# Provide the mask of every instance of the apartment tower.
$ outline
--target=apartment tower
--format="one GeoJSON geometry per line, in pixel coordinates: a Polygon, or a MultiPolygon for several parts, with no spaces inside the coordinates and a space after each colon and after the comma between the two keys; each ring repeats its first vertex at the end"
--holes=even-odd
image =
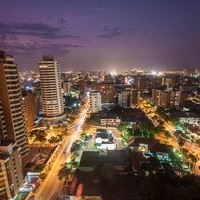
{"type": "Polygon", "coordinates": [[[114,101],[115,94],[114,89],[114,84],[110,83],[97,83],[99,84],[95,84],[95,89],[98,91],[100,91],[101,97],[102,100],[101,100],[103,104],[106,103],[113,103],[114,101]]]}
{"type": "Polygon", "coordinates": [[[10,140],[14,143],[16,143],[17,147],[19,147],[21,155],[21,156],[23,160],[27,158],[29,152],[28,148],[27,131],[26,133],[25,121],[23,112],[22,97],[19,81],[17,65],[14,62],[14,58],[10,55],[6,55],[5,51],[0,50],[0,93],[2,109],[4,118],[4,122],[5,128],[3,126],[3,133],[1,136],[3,141],[4,140],[10,140]],[[6,127],[6,132],[5,130],[6,127]]]}
{"type": "Polygon", "coordinates": [[[23,178],[22,169],[21,156],[19,152],[19,148],[16,147],[16,142],[14,145],[12,141],[6,140],[8,141],[1,142],[0,140],[0,199],[2,200],[6,200],[11,199],[18,193],[19,189],[19,188],[23,186],[23,178]]]}
{"type": "Polygon", "coordinates": [[[99,91],[92,91],[90,94],[90,112],[92,113],[96,113],[100,111],[101,111],[101,95],[99,91]]]}
{"type": "Polygon", "coordinates": [[[45,55],[47,56],[43,56],[43,61],[38,62],[39,70],[41,85],[42,100],[43,110],[43,123],[46,124],[52,125],[57,124],[65,118],[64,109],[64,105],[63,101],[61,83],[60,66],[58,62],[53,60],[53,56],[51,55],[45,55]]]}
{"type": "Polygon", "coordinates": [[[23,98],[21,99],[23,100],[24,112],[26,127],[28,133],[31,132],[34,126],[34,120],[36,120],[37,116],[36,102],[37,98],[35,94],[31,91],[24,91],[22,94],[23,98]]]}

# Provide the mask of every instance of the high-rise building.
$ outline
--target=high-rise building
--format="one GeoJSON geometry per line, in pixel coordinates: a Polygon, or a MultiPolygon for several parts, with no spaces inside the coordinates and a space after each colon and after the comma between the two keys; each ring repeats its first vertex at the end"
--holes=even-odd
{"type": "Polygon", "coordinates": [[[153,103],[154,103],[158,106],[169,110],[174,108],[182,110],[183,108],[183,104],[185,97],[185,93],[179,90],[178,91],[174,90],[155,89],[154,89],[152,91],[152,99],[153,103]]]}
{"type": "Polygon", "coordinates": [[[42,103],[43,105],[43,123],[45,124],[49,124],[54,125],[52,124],[57,124],[65,118],[64,110],[64,106],[62,92],[61,83],[60,66],[58,62],[53,60],[53,56],[51,55],[46,55],[48,56],[43,56],[43,61],[38,62],[40,78],[41,82],[42,103]]]}
{"type": "Polygon", "coordinates": [[[0,98],[0,141],[5,138],[6,132],[6,126],[4,117],[3,112],[1,101],[1,95],[0,98]]]}
{"type": "Polygon", "coordinates": [[[37,117],[36,100],[36,96],[33,92],[29,91],[24,91],[23,94],[23,98],[24,112],[25,117],[26,127],[28,133],[32,131],[34,125],[34,121],[37,117]]]}
{"type": "Polygon", "coordinates": [[[13,142],[11,141],[3,141],[5,142],[0,142],[0,198],[1,200],[5,200],[12,199],[18,192],[20,187],[22,187],[23,183],[22,165],[21,158],[20,154],[17,147],[11,143],[13,142]]]}
{"type": "Polygon", "coordinates": [[[6,134],[5,131],[2,139],[6,140],[10,140],[14,143],[20,148],[20,152],[23,160],[27,158],[29,152],[28,147],[28,142],[24,116],[23,110],[21,89],[19,81],[17,65],[14,62],[14,58],[10,55],[6,55],[5,51],[0,50],[0,92],[2,108],[5,122],[6,130],[6,134]]]}
{"type": "Polygon", "coordinates": [[[80,80],[79,83],[80,92],[83,93],[87,92],[86,91],[86,82],[84,80],[80,80]]]}
{"type": "Polygon", "coordinates": [[[140,91],[136,90],[138,89],[133,89],[133,87],[130,92],[130,104],[132,108],[135,108],[140,106],[140,91]]]}
{"type": "Polygon", "coordinates": [[[92,91],[90,94],[90,112],[92,113],[96,113],[100,111],[101,109],[101,95],[99,91],[92,91]]]}
{"type": "Polygon", "coordinates": [[[114,101],[115,92],[114,91],[114,84],[112,83],[97,83],[99,84],[95,84],[95,89],[98,91],[100,91],[102,100],[102,103],[113,103],[114,101]]]}
{"type": "Polygon", "coordinates": [[[118,92],[118,105],[122,107],[130,107],[130,89],[128,90],[122,90],[118,92]]]}
{"type": "Polygon", "coordinates": [[[69,95],[71,88],[71,82],[69,81],[63,81],[62,84],[63,88],[63,92],[65,95],[69,95]]]}

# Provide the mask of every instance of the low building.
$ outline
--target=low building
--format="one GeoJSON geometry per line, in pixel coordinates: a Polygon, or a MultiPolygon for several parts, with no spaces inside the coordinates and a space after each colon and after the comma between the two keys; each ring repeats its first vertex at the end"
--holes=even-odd
{"type": "Polygon", "coordinates": [[[81,199],[96,200],[111,199],[142,200],[138,193],[137,189],[136,180],[132,170],[129,166],[130,166],[130,161],[126,151],[122,150],[115,150],[113,151],[84,151],[82,155],[79,168],[76,171],[76,175],[71,183],[69,195],[72,198],[76,196],[77,198],[81,199]],[[108,187],[108,183],[107,181],[113,184],[108,187]]]}
{"type": "Polygon", "coordinates": [[[115,127],[115,128],[119,126],[121,123],[121,118],[120,120],[117,116],[116,118],[114,117],[108,117],[110,116],[103,118],[101,120],[101,126],[110,127],[115,127]]]}
{"type": "Polygon", "coordinates": [[[152,153],[156,154],[156,156],[157,156],[159,160],[168,160],[170,159],[169,156],[172,152],[173,151],[173,147],[170,145],[158,143],[154,144],[154,145],[150,147],[149,151],[152,153]]]}
{"type": "Polygon", "coordinates": [[[106,129],[97,129],[96,132],[95,145],[96,143],[97,149],[113,150],[117,149],[116,148],[116,140],[114,138],[112,134],[112,132],[110,132],[106,129]]]}
{"type": "Polygon", "coordinates": [[[200,121],[200,115],[197,114],[192,112],[177,112],[176,115],[177,113],[177,117],[179,117],[180,121],[180,123],[186,123],[194,125],[199,125],[200,121]]]}
{"type": "Polygon", "coordinates": [[[169,156],[172,151],[173,151],[173,147],[171,145],[161,144],[158,140],[150,138],[131,138],[130,142],[129,140],[128,143],[129,145],[134,151],[139,152],[143,152],[143,153],[145,157],[145,153],[148,153],[156,155],[159,160],[169,160],[169,156]]]}

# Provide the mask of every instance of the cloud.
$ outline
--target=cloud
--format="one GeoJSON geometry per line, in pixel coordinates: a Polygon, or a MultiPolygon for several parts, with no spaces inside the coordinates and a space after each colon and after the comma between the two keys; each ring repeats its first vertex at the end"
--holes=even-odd
{"type": "Polygon", "coordinates": [[[62,18],[60,18],[57,23],[57,24],[61,25],[66,24],[67,21],[62,18]]]}
{"type": "MultiPolygon", "coordinates": [[[[5,40],[7,37],[8,36],[14,35],[15,37],[18,36],[22,35],[25,36],[30,36],[48,39],[55,39],[68,38],[72,38],[76,39],[81,37],[67,34],[62,34],[62,29],[58,27],[52,27],[45,24],[39,23],[24,23],[8,24],[0,23],[0,37],[1,41],[5,40]]],[[[60,19],[63,23],[64,23],[64,21],[60,19]]]]}
{"type": "Polygon", "coordinates": [[[72,48],[79,48],[83,47],[83,46],[71,44],[62,44],[44,43],[33,41],[35,42],[31,41],[29,42],[27,42],[24,44],[17,42],[12,43],[11,45],[4,42],[0,43],[1,48],[6,50],[10,52],[14,55],[21,57],[24,56],[34,58],[35,56],[35,58],[44,54],[52,54],[57,57],[61,57],[66,55],[66,54],[70,53],[72,48]]]}
{"type": "Polygon", "coordinates": [[[95,5],[94,8],[95,10],[104,11],[106,7],[99,3],[100,4],[95,5]]]}
{"type": "Polygon", "coordinates": [[[144,30],[142,32],[143,36],[147,36],[148,35],[148,31],[144,30]]]}
{"type": "Polygon", "coordinates": [[[118,26],[111,27],[105,26],[104,26],[102,30],[102,34],[96,36],[96,38],[109,38],[107,39],[113,38],[124,35],[129,35],[131,36],[136,35],[136,30],[133,28],[124,28],[124,26],[120,25],[118,26]]]}
{"type": "Polygon", "coordinates": [[[7,38],[8,37],[4,34],[0,33],[0,41],[5,41],[7,38]]]}

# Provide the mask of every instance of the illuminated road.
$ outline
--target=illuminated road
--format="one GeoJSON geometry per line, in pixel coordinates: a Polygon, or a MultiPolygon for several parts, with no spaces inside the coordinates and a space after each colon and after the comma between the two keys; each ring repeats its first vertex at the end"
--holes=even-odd
{"type": "MultiPolygon", "coordinates": [[[[160,142],[164,142],[168,140],[169,144],[176,148],[178,150],[180,150],[180,147],[177,140],[176,136],[174,135],[176,131],[176,128],[170,123],[169,123],[162,119],[164,122],[164,126],[166,130],[170,132],[171,137],[167,139],[166,137],[159,136],[155,136],[157,137],[155,138],[160,140],[160,142]]],[[[187,141],[186,140],[183,147],[187,149],[194,155],[200,158],[200,147],[195,144],[195,143],[187,141]]],[[[200,175],[200,171],[199,169],[200,163],[200,159],[195,165],[194,171],[195,175],[200,175]]],[[[146,113],[143,107],[141,107],[141,108],[149,119],[152,121],[155,126],[159,125],[158,124],[151,116],[151,114],[146,113]]]]}
{"type": "Polygon", "coordinates": [[[60,170],[62,164],[66,162],[70,157],[70,150],[71,146],[78,135],[80,129],[84,122],[85,116],[86,118],[87,106],[84,106],[84,107],[83,111],[79,114],[76,120],[76,124],[72,126],[71,127],[72,134],[66,139],[62,145],[60,151],[59,151],[57,156],[47,177],[45,180],[38,189],[36,193],[35,194],[35,199],[40,200],[42,200],[57,199],[62,189],[63,184],[64,180],[61,181],[59,180],[57,175],[59,170],[60,170]]]}

